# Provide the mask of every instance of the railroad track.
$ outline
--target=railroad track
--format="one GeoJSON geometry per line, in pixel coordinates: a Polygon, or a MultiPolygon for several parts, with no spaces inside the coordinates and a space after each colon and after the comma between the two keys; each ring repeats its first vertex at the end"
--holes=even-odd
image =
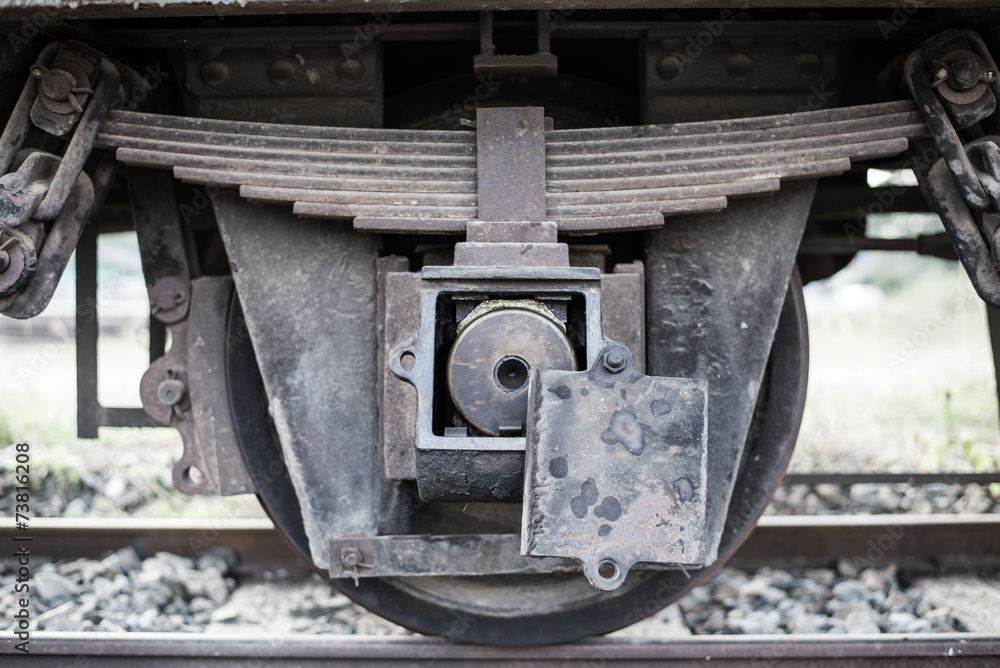
{"type": "MultiPolygon", "coordinates": [[[[135,666],[141,661],[142,668],[163,668],[194,665],[214,668],[252,666],[284,667],[339,666],[482,666],[515,665],[521,668],[647,666],[779,666],[783,667],[900,666],[996,666],[1000,645],[999,637],[965,634],[898,636],[807,636],[707,637],[679,640],[591,639],[563,645],[519,648],[474,646],[430,638],[381,638],[354,636],[228,637],[169,634],[39,633],[32,638],[32,654],[23,656],[20,665],[43,668],[59,666],[135,666]]],[[[13,652],[11,640],[1,638],[0,655],[13,652]]]]}
{"type": "MultiPolygon", "coordinates": [[[[874,568],[893,564],[914,573],[1000,568],[1000,514],[932,515],[898,515],[765,516],[729,564],[745,570],[768,566],[775,568],[829,567],[841,558],[858,558],[874,568]]],[[[252,577],[282,568],[294,576],[308,573],[308,566],[298,558],[266,519],[147,519],[139,518],[99,519],[34,518],[31,527],[34,553],[58,560],[101,557],[107,552],[131,545],[142,557],[164,551],[190,557],[208,547],[231,547],[240,559],[239,574],[252,577]]],[[[0,540],[8,541],[18,533],[11,518],[0,519],[0,540]]]]}
{"type": "MultiPolygon", "coordinates": [[[[857,636],[705,636],[679,639],[597,638],[564,645],[519,648],[474,646],[439,638],[340,636],[266,636],[239,637],[170,633],[129,633],[125,634],[33,632],[30,656],[15,651],[13,638],[0,634],[0,655],[16,655],[22,666],[135,666],[139,660],[144,668],[183,666],[451,666],[455,665],[578,666],[935,666],[942,665],[997,666],[1000,655],[1000,635],[936,634],[857,636]]],[[[829,566],[839,558],[868,558],[875,567],[894,563],[910,571],[961,570],[1000,567],[1000,515],[968,515],[766,516],[730,563],[742,569],[829,566]]],[[[61,559],[94,558],[131,544],[142,556],[164,550],[187,556],[208,546],[234,548],[240,559],[240,574],[251,577],[284,567],[293,576],[308,572],[266,520],[36,519],[31,529],[35,554],[61,559]]],[[[0,539],[10,540],[16,532],[11,519],[0,520],[0,539]]]]}

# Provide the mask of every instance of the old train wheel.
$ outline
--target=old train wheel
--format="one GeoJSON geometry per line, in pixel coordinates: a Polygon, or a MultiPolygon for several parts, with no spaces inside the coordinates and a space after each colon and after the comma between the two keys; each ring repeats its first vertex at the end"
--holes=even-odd
{"type": "MultiPolygon", "coordinates": [[[[686,575],[678,571],[637,571],[622,588],[610,594],[592,588],[582,575],[572,574],[361,579],[357,585],[351,580],[331,580],[332,585],[358,603],[385,618],[418,632],[445,636],[462,642],[527,645],[558,642],[612,631],[659,610],[705,580],[743,543],[771,498],[787,466],[796,439],[805,397],[808,345],[806,320],[800,282],[796,272],[788,289],[728,513],[718,559],[714,564],[686,575]]],[[[309,551],[295,492],[283,467],[279,443],[269,420],[264,390],[238,299],[234,296],[228,320],[228,379],[231,407],[240,443],[258,487],[260,501],[284,537],[307,560],[309,551]]],[[[478,531],[514,531],[520,515],[520,504],[471,504],[462,512],[461,504],[425,504],[417,510],[417,530],[460,534],[463,523],[474,522],[478,531]]]]}

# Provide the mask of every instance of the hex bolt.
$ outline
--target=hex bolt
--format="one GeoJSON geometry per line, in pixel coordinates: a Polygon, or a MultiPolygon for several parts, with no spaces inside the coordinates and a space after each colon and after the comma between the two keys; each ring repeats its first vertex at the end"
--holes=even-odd
{"type": "Polygon", "coordinates": [[[626,357],[622,351],[614,349],[608,352],[604,355],[603,365],[606,370],[611,373],[618,373],[624,369],[627,362],[626,357]]]}
{"type": "Polygon", "coordinates": [[[157,398],[160,403],[165,406],[173,406],[179,403],[183,398],[186,391],[186,388],[183,382],[174,378],[161,381],[157,386],[156,391],[157,398]]]}
{"type": "Polygon", "coordinates": [[[354,568],[362,563],[362,556],[360,550],[354,547],[346,547],[342,549],[340,557],[343,565],[348,568],[354,568]]]}

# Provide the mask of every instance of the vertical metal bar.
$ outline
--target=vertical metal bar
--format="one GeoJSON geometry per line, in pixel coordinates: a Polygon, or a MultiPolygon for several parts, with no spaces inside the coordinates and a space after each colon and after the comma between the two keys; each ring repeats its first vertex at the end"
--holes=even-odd
{"type": "Polygon", "coordinates": [[[493,11],[482,11],[480,15],[480,28],[481,54],[494,55],[497,51],[493,39],[493,11]]]}
{"type": "Polygon", "coordinates": [[[520,107],[516,108],[477,108],[478,188],[478,212],[480,220],[502,222],[544,221],[546,212],[545,195],[545,161],[544,110],[540,107],[520,107]]]}
{"type": "Polygon", "coordinates": [[[548,10],[538,10],[538,53],[550,53],[551,47],[551,24],[550,15],[548,10]]]}
{"type": "Polygon", "coordinates": [[[101,409],[97,394],[97,348],[99,327],[97,305],[97,226],[92,220],[84,229],[76,248],[76,308],[77,404],[78,438],[97,438],[101,415],[101,409]]]}
{"type": "Polygon", "coordinates": [[[988,326],[993,357],[998,399],[998,408],[1000,408],[1000,310],[996,307],[986,304],[988,326]]]}

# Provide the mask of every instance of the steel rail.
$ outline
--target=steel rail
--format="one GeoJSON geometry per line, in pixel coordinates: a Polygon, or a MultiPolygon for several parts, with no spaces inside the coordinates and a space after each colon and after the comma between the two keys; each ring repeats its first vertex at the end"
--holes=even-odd
{"type": "MultiPolygon", "coordinates": [[[[830,567],[842,558],[877,567],[893,564],[914,573],[1000,567],[1000,514],[934,515],[868,515],[766,516],[728,564],[745,569],[759,568],[830,567]]],[[[251,577],[282,570],[298,577],[310,571],[308,565],[294,554],[268,520],[223,518],[202,520],[130,518],[101,519],[34,518],[31,523],[32,553],[60,560],[103,557],[107,552],[131,545],[143,557],[163,551],[191,557],[210,547],[234,548],[240,561],[238,574],[251,577]]],[[[23,536],[10,517],[0,519],[0,540],[10,541],[15,535],[23,536]]]]}
{"type": "MultiPolygon", "coordinates": [[[[603,666],[739,666],[756,665],[841,667],[846,666],[994,666],[1000,651],[1000,637],[980,634],[939,634],[843,636],[706,636],[676,639],[594,638],[569,644],[534,647],[492,647],[460,644],[462,625],[457,623],[455,639],[411,637],[253,635],[246,637],[211,635],[149,633],[76,633],[36,632],[31,635],[30,654],[21,655],[19,665],[38,667],[69,665],[98,665],[109,668],[140,665],[146,668],[162,668],[193,665],[215,667],[256,666],[480,666],[514,665],[524,668],[603,666]]],[[[18,654],[14,647],[18,640],[6,634],[0,640],[0,655],[18,654]]],[[[474,625],[475,619],[467,616],[461,623],[474,625]]]]}
{"type": "MultiPolygon", "coordinates": [[[[851,485],[856,484],[898,484],[921,485],[940,483],[947,484],[987,484],[1000,482],[1000,470],[990,473],[861,473],[839,472],[788,473],[781,483],[786,486],[804,484],[808,485],[829,484],[851,485]]],[[[918,240],[914,239],[859,239],[859,245],[874,242],[887,242],[883,244],[870,244],[874,248],[888,250],[914,250],[918,240]]]]}

